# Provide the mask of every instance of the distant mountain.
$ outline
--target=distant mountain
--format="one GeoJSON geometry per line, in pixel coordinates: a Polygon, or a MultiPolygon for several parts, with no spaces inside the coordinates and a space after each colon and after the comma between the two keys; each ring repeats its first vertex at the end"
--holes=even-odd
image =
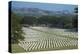
{"type": "Polygon", "coordinates": [[[44,16],[48,15],[53,16],[53,15],[58,16],[67,15],[65,16],[74,15],[70,13],[69,12],[68,10],[58,11],[52,11],[44,10],[37,8],[13,8],[12,11],[13,12],[20,15],[27,16],[27,15],[30,16],[44,16]]]}

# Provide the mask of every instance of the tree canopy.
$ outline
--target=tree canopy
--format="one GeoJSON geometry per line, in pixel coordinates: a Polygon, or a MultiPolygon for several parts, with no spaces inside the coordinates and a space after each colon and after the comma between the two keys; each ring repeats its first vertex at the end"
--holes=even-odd
{"type": "Polygon", "coordinates": [[[21,20],[22,20],[20,17],[13,13],[11,13],[11,43],[19,43],[19,40],[23,40],[24,38],[23,34],[24,34],[22,30],[21,20]]]}

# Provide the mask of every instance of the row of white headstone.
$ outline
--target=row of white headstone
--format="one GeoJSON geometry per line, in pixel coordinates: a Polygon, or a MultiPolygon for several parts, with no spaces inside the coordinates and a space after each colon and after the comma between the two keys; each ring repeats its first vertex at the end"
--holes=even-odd
{"type": "Polygon", "coordinates": [[[39,41],[41,40],[37,41],[32,41],[26,42],[28,41],[22,41],[24,42],[20,41],[22,42],[18,44],[25,49],[27,51],[31,51],[38,50],[46,48],[53,48],[53,49],[57,48],[66,47],[73,46],[77,46],[77,39],[76,41],[74,40],[69,40],[71,39],[66,40],[56,39],[50,40],[52,39],[46,39],[48,40],[43,40],[39,41]]]}

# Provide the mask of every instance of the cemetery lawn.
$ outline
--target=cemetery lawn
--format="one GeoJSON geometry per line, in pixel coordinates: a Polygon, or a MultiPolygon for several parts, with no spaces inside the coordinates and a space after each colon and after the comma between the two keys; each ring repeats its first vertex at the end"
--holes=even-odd
{"type": "Polygon", "coordinates": [[[12,44],[12,53],[17,53],[26,52],[24,49],[17,44],[12,44]]]}

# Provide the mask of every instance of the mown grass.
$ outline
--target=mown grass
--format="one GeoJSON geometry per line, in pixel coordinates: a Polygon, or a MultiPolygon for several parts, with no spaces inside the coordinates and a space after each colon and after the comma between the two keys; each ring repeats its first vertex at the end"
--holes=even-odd
{"type": "Polygon", "coordinates": [[[17,44],[11,44],[12,49],[11,47],[12,51],[12,53],[17,53],[26,52],[24,49],[17,44]]]}

